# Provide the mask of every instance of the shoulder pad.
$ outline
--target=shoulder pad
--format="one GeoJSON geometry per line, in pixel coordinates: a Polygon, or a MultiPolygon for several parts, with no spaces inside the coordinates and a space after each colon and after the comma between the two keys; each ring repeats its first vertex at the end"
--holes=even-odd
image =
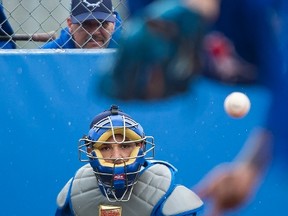
{"type": "Polygon", "coordinates": [[[162,206],[162,211],[163,215],[175,215],[179,214],[183,215],[183,213],[189,213],[198,212],[203,207],[203,203],[201,199],[192,191],[184,186],[180,185],[178,186],[176,186],[176,187],[167,199],[162,206]]]}

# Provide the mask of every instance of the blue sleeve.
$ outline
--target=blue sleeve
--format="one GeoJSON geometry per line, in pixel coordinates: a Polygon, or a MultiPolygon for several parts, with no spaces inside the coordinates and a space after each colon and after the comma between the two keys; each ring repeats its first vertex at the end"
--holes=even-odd
{"type": "Polygon", "coordinates": [[[118,44],[120,39],[121,39],[122,29],[122,19],[117,11],[113,13],[117,16],[116,17],[115,29],[112,35],[112,37],[108,46],[108,48],[118,48],[118,44]]]}
{"type": "MultiPolygon", "coordinates": [[[[275,147],[282,152],[284,147],[288,153],[288,145],[284,144],[284,140],[288,140],[288,134],[285,126],[288,122],[288,76],[285,57],[287,58],[287,47],[284,49],[286,53],[281,52],[280,39],[287,41],[288,35],[283,36],[279,38],[273,20],[275,21],[275,15],[271,7],[271,2],[264,0],[236,0],[232,1],[228,0],[222,0],[220,17],[215,24],[215,30],[222,32],[232,41],[238,54],[243,58],[257,67],[258,71],[257,83],[268,89],[271,95],[271,103],[264,126],[274,134],[275,140],[275,147]]],[[[287,22],[281,28],[286,30],[288,26],[287,22]]],[[[288,13],[288,9],[280,8],[284,11],[284,15],[288,13]]],[[[285,20],[280,15],[279,20],[282,21],[285,20]]]]}
{"type": "MultiPolygon", "coordinates": [[[[3,36],[12,35],[14,32],[4,13],[3,7],[1,3],[0,4],[0,35],[3,36]]],[[[0,40],[0,49],[14,49],[16,48],[16,44],[12,41],[7,40],[3,41],[0,40]]]]}
{"type": "Polygon", "coordinates": [[[71,49],[75,48],[75,45],[69,32],[68,27],[65,28],[60,31],[60,36],[56,39],[47,43],[46,43],[41,47],[39,48],[44,49],[71,49]]]}
{"type": "Polygon", "coordinates": [[[288,151],[288,143],[287,145],[288,135],[286,126],[288,122],[288,66],[287,68],[288,60],[288,20],[287,16],[288,12],[288,5],[287,1],[278,1],[283,3],[278,10],[278,17],[280,25],[280,31],[278,32],[279,40],[279,44],[276,44],[274,50],[271,48],[271,62],[273,63],[267,72],[266,79],[262,81],[270,90],[272,95],[272,101],[270,109],[267,115],[267,127],[273,132],[275,140],[274,150],[275,156],[276,156],[286,160],[288,166],[288,161],[287,157],[288,151]],[[279,49],[274,51],[277,47],[279,49]]]}
{"type": "Polygon", "coordinates": [[[7,41],[0,41],[0,49],[15,49],[16,47],[15,43],[10,41],[11,42],[7,41]]]}

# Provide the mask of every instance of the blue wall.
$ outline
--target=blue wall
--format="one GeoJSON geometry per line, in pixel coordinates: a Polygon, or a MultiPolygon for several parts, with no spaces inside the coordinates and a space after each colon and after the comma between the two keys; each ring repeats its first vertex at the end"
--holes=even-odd
{"type": "MultiPolygon", "coordinates": [[[[146,130],[146,135],[154,135],[156,144],[156,158],[167,160],[178,168],[178,182],[193,187],[209,169],[219,162],[230,161],[237,153],[253,126],[261,123],[266,112],[269,96],[265,90],[259,87],[237,86],[227,86],[202,78],[193,83],[188,93],[157,102],[142,102],[138,101],[124,102],[106,98],[97,87],[102,75],[106,72],[105,67],[111,65],[115,51],[104,50],[96,52],[70,51],[16,51],[1,51],[0,58],[1,67],[0,86],[0,96],[1,100],[0,113],[1,128],[0,133],[1,147],[0,168],[1,178],[0,215],[53,215],[56,207],[55,200],[58,192],[66,182],[82,164],[78,161],[77,140],[88,131],[88,127],[93,116],[107,108],[113,103],[119,104],[122,109],[139,121],[146,130]],[[233,91],[243,91],[250,97],[252,105],[251,111],[245,118],[237,120],[228,117],[223,111],[223,102],[226,95],[233,91]]],[[[267,178],[253,202],[244,209],[240,211],[239,215],[274,215],[275,211],[284,216],[281,206],[287,203],[281,197],[284,193],[281,180],[278,176],[280,170],[272,169],[268,174],[267,178]]]]}

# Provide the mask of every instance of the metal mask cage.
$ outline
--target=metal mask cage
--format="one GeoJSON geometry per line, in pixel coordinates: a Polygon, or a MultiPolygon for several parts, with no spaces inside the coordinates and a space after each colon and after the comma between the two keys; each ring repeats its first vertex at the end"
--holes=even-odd
{"type": "Polygon", "coordinates": [[[97,179],[100,188],[102,192],[110,202],[122,201],[123,202],[127,201],[130,199],[134,186],[137,182],[140,173],[145,159],[153,159],[155,154],[154,150],[155,150],[154,138],[151,136],[146,136],[143,138],[137,140],[133,140],[125,141],[117,143],[113,142],[94,141],[90,139],[87,136],[80,139],[78,143],[78,147],[79,159],[82,162],[90,162],[90,164],[95,162],[97,166],[93,166],[93,171],[97,179]],[[100,157],[96,154],[95,150],[91,151],[86,151],[90,148],[91,149],[97,143],[103,144],[105,143],[117,145],[124,143],[144,143],[141,147],[134,149],[137,153],[132,156],[121,158],[110,158],[100,157]],[[100,160],[122,160],[123,162],[119,164],[115,162],[111,162],[112,166],[106,167],[101,165],[100,160]],[[119,176],[123,175],[124,176],[122,180],[120,189],[115,186],[115,179],[119,174],[119,176]],[[117,169],[122,171],[121,174],[116,173],[117,169]],[[102,171],[103,166],[105,171],[102,171]],[[132,170],[130,166],[134,167],[132,170]],[[132,163],[128,163],[132,160],[132,163]],[[108,168],[109,172],[106,172],[108,168]]]}
{"type": "MultiPolygon", "coordinates": [[[[78,157],[81,162],[89,162],[94,159],[107,160],[116,159],[118,158],[110,158],[98,157],[97,155],[93,155],[92,152],[88,152],[87,150],[90,146],[90,148],[95,145],[93,144],[101,143],[99,144],[108,143],[113,143],[111,142],[102,142],[94,141],[90,139],[86,136],[82,137],[84,138],[79,139],[78,146],[78,157]]],[[[134,140],[124,141],[120,143],[136,143],[143,142],[143,148],[142,146],[143,155],[134,157],[126,157],[122,159],[131,159],[140,157],[144,157],[147,160],[154,159],[155,151],[154,137],[150,136],[145,136],[145,137],[138,140],[134,140]]]]}
{"type": "Polygon", "coordinates": [[[142,126],[126,114],[125,113],[113,112],[116,110],[111,110],[111,112],[105,112],[96,116],[90,125],[90,129],[87,136],[85,136],[79,140],[78,145],[79,160],[83,162],[89,162],[97,179],[99,187],[103,194],[110,202],[121,201],[129,201],[134,185],[137,183],[139,175],[146,159],[153,159],[155,146],[153,136],[145,136],[142,126]],[[104,153],[106,147],[113,148],[118,145],[122,148],[125,145],[130,144],[135,144],[129,153],[130,154],[118,155],[115,159],[116,155],[104,153]],[[122,137],[116,136],[121,135],[122,137]]]}

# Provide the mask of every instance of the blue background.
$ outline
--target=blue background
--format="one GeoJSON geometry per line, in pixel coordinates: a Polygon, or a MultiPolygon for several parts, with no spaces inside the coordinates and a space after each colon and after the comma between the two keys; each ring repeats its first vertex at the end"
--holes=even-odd
{"type": "MultiPolygon", "coordinates": [[[[163,100],[146,102],[140,101],[123,102],[105,97],[97,86],[102,76],[113,63],[114,50],[85,51],[42,51],[38,50],[24,51],[5,51],[1,52],[0,99],[1,97],[0,116],[1,125],[0,132],[0,143],[1,147],[0,168],[1,178],[0,215],[53,215],[56,207],[56,197],[59,191],[79,167],[83,165],[78,159],[77,142],[88,130],[91,119],[98,113],[110,107],[111,104],[118,104],[122,110],[128,113],[144,127],[146,134],[154,136],[156,145],[156,159],[163,159],[168,161],[178,168],[177,181],[191,188],[213,167],[220,162],[230,161],[234,158],[254,126],[261,124],[269,103],[269,95],[266,90],[258,86],[238,86],[224,85],[211,80],[200,78],[191,84],[189,92],[163,100]],[[223,102],[226,96],[233,91],[241,91],[247,94],[250,98],[252,106],[248,115],[242,119],[233,119],[227,116],[223,108],[223,102]]],[[[254,200],[234,215],[288,215],[286,194],[287,190],[287,174],[274,162],[254,200]]]]}

